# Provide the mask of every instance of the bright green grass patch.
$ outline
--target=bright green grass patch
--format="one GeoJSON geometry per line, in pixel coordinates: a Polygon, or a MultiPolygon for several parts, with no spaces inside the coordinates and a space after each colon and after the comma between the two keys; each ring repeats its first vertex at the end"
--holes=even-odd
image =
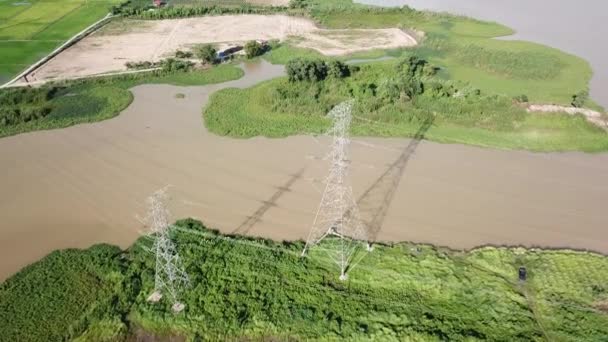
{"type": "Polygon", "coordinates": [[[237,89],[227,89],[212,95],[209,106],[204,110],[204,117],[205,123],[209,130],[215,134],[236,137],[252,137],[261,135],[271,137],[284,137],[289,135],[309,133],[322,133],[328,126],[328,121],[321,116],[309,116],[298,114],[289,114],[289,112],[273,113],[267,102],[257,97],[267,98],[266,88],[262,87],[252,91],[237,89]]]}
{"type": "Polygon", "coordinates": [[[301,258],[303,242],[283,242],[223,235],[205,228],[199,221],[185,220],[177,223],[171,234],[191,283],[178,296],[186,310],[177,316],[171,312],[171,303],[166,295],[157,305],[145,300],[154,289],[155,257],[149,250],[151,239],[141,239],[123,253],[106,246],[99,246],[83,251],[56,252],[6,281],[0,288],[0,316],[8,317],[3,337],[19,338],[25,329],[34,342],[50,335],[57,340],[80,336],[79,341],[98,341],[110,338],[127,338],[125,326],[138,327],[153,335],[168,337],[179,336],[192,340],[333,340],[432,341],[601,341],[608,333],[608,313],[601,310],[599,304],[608,299],[608,258],[597,254],[571,251],[488,247],[462,252],[420,244],[398,243],[390,246],[377,244],[371,253],[361,248],[356,252],[357,263],[349,270],[347,282],[338,280],[339,269],[327,253],[338,245],[338,241],[328,238],[301,258]],[[524,282],[518,281],[518,268],[527,267],[528,279],[524,282]],[[35,299],[28,291],[38,283],[35,299]],[[97,286],[90,286],[90,278],[97,280],[97,286]],[[74,295],[84,291],[83,298],[74,295]],[[62,315],[54,313],[59,307],[62,315]]]}
{"type": "Polygon", "coordinates": [[[109,11],[112,2],[108,1],[90,1],[68,14],[60,20],[54,22],[31,38],[38,40],[67,40],[76,33],[84,29],[96,21],[104,17],[109,11]]]}
{"type": "Polygon", "coordinates": [[[20,72],[26,69],[27,67],[41,58],[58,46],[61,42],[53,41],[0,41],[0,55],[2,56],[2,60],[0,60],[0,81],[8,81],[20,72]]]}
{"type": "Polygon", "coordinates": [[[321,53],[313,49],[305,48],[295,47],[296,41],[290,40],[292,41],[287,41],[277,46],[272,48],[268,53],[264,55],[264,58],[273,64],[286,64],[290,60],[297,57],[308,58],[320,58],[324,56],[321,53]]]}
{"type": "Polygon", "coordinates": [[[3,58],[0,62],[0,83],[7,81],[50,52],[66,40],[96,21],[104,17],[109,11],[110,6],[119,2],[119,0],[47,0],[43,1],[31,1],[31,5],[17,6],[12,5],[13,2],[0,2],[0,54],[3,58]]]}
{"type": "Polygon", "coordinates": [[[50,24],[58,20],[67,14],[81,6],[81,2],[77,1],[47,2],[40,1],[35,3],[25,11],[18,14],[2,25],[0,25],[0,39],[30,39],[36,33],[42,30],[50,24]]]}

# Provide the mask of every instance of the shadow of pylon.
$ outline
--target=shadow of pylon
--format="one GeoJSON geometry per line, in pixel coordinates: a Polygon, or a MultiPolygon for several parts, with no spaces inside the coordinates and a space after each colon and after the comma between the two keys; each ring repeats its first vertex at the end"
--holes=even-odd
{"type": "Polygon", "coordinates": [[[279,198],[286,192],[290,191],[290,187],[299,179],[301,178],[306,168],[302,168],[296,173],[291,176],[286,183],[279,187],[278,187],[276,192],[267,200],[262,202],[263,203],[257,210],[235,229],[232,233],[235,234],[247,234],[252,227],[259,222],[260,222],[263,216],[271,207],[275,206],[279,198]]]}
{"type": "Polygon", "coordinates": [[[399,156],[386,170],[360,197],[357,202],[361,219],[367,229],[369,242],[375,242],[382,227],[388,211],[406,169],[408,162],[420,143],[425,137],[426,133],[434,123],[435,117],[433,116],[424,121],[404,150],[399,156]]]}

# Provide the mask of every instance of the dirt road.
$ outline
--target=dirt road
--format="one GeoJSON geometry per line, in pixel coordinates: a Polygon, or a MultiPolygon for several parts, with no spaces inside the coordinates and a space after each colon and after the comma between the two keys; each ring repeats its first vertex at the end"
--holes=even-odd
{"type": "MultiPolygon", "coordinates": [[[[136,238],[141,227],[135,216],[145,214],[145,199],[151,192],[170,184],[174,218],[195,217],[225,232],[236,232],[280,239],[306,238],[319,202],[327,165],[322,159],[327,151],[329,140],[297,135],[286,139],[232,139],[211,135],[202,126],[201,109],[212,92],[225,87],[244,87],[281,73],[280,67],[262,64],[250,69],[244,79],[223,84],[188,88],[160,85],[145,85],[134,88],[135,99],[131,106],[115,119],[57,130],[36,132],[0,139],[0,164],[4,168],[0,181],[0,280],[56,248],[85,247],[93,243],[106,242],[127,246],[136,238]],[[176,93],[186,94],[184,99],[175,98],[176,93]]],[[[370,193],[360,204],[364,219],[385,211],[377,236],[378,240],[427,242],[459,248],[469,248],[485,244],[494,244],[586,248],[608,253],[608,216],[604,207],[608,201],[608,183],[602,181],[608,173],[608,154],[557,153],[541,154],[517,151],[499,151],[466,146],[438,144],[424,141],[414,147],[407,139],[355,139],[352,148],[352,181],[356,199],[370,193]],[[392,184],[398,184],[389,202],[384,202],[392,184]]]]}

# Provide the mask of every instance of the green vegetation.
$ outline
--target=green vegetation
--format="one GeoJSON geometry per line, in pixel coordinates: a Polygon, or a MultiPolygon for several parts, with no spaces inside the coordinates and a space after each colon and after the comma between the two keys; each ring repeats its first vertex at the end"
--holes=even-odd
{"type": "MultiPolygon", "coordinates": [[[[109,246],[97,246],[88,250],[56,252],[12,277],[0,286],[0,317],[7,324],[0,339],[23,340],[21,334],[27,333],[30,341],[46,341],[47,335],[59,339],[80,336],[79,341],[97,341],[112,337],[118,340],[145,330],[148,335],[185,337],[191,340],[288,339],[307,340],[460,341],[601,341],[608,333],[608,313],[605,306],[608,299],[608,258],[588,252],[528,250],[521,248],[480,248],[466,253],[415,244],[376,245],[372,253],[359,255],[362,261],[352,268],[346,283],[338,280],[338,268],[321,248],[311,250],[307,258],[300,258],[303,242],[290,243],[223,235],[205,228],[197,221],[185,220],[177,223],[172,235],[191,281],[191,286],[180,295],[186,311],[174,316],[166,297],[157,305],[145,301],[154,288],[154,256],[146,250],[151,241],[143,238],[122,254],[109,246]],[[525,265],[529,278],[523,282],[518,280],[518,268],[525,265]],[[62,315],[54,313],[60,307],[62,315]]],[[[329,247],[334,241],[326,240],[323,247],[329,247]]]]}
{"type": "Polygon", "coordinates": [[[215,48],[211,45],[209,44],[205,44],[203,45],[199,45],[194,47],[194,55],[204,63],[212,64],[216,63],[217,57],[217,52],[215,48]]]}
{"type": "MultiPolygon", "coordinates": [[[[294,134],[324,133],[331,125],[324,115],[336,104],[350,98],[356,99],[352,133],[363,136],[410,137],[418,132],[419,127],[432,118],[435,124],[425,133],[425,138],[435,141],[514,149],[527,149],[537,151],[555,151],[568,150],[599,151],[608,150],[608,137],[603,130],[589,123],[582,117],[573,117],[565,114],[543,115],[530,114],[509,96],[488,93],[468,83],[446,79],[445,74],[451,70],[440,69],[415,55],[399,59],[364,64],[348,78],[329,77],[325,80],[307,72],[303,74],[315,76],[314,80],[298,81],[282,78],[268,81],[248,89],[227,89],[214,94],[204,112],[205,122],[209,130],[217,134],[238,137],[266,136],[273,137],[282,137],[294,134]]],[[[302,59],[288,63],[288,74],[294,64],[302,65],[302,59]]],[[[316,64],[314,60],[309,62],[304,64],[316,64]]],[[[520,100],[527,99],[519,95],[520,100]]]]}
{"type": "Polygon", "coordinates": [[[446,77],[455,80],[465,81],[482,90],[512,97],[525,93],[532,102],[570,104],[572,95],[586,89],[592,73],[589,64],[580,58],[549,47],[529,42],[498,40],[492,38],[512,34],[513,30],[501,25],[452,15],[418,11],[408,8],[375,8],[352,4],[350,0],[333,0],[325,1],[309,0],[309,10],[314,18],[323,25],[329,28],[386,28],[397,27],[409,30],[419,30],[426,34],[417,50],[419,54],[431,62],[448,70],[446,77]]]}
{"type": "Polygon", "coordinates": [[[0,62],[0,84],[8,80],[51,51],[72,36],[106,15],[111,5],[119,2],[119,0],[96,0],[92,1],[78,0],[34,0],[32,1],[8,1],[0,2],[0,54],[3,58],[0,62]]]}
{"type": "Polygon", "coordinates": [[[312,60],[298,58],[292,60],[287,63],[286,68],[287,76],[290,82],[296,82],[307,81],[316,82],[324,80],[328,78],[340,79],[350,76],[353,69],[357,69],[359,68],[349,66],[339,61],[325,61],[320,59],[312,60]]]}
{"type": "Polygon", "coordinates": [[[122,15],[129,18],[146,19],[165,19],[191,17],[210,15],[243,14],[268,14],[285,12],[288,9],[283,7],[258,6],[240,2],[238,3],[225,3],[218,1],[209,1],[197,2],[193,4],[179,4],[178,1],[175,5],[158,8],[154,8],[150,2],[144,1],[128,1],[120,6],[116,6],[113,10],[113,13],[122,15]]]}
{"type": "Polygon", "coordinates": [[[265,51],[265,49],[263,45],[257,41],[253,40],[248,42],[247,42],[244,47],[245,53],[246,53],[246,57],[250,59],[262,55],[265,51]]]}
{"type": "Polygon", "coordinates": [[[114,316],[120,321],[121,309],[128,309],[125,290],[120,288],[124,282],[119,256],[123,253],[118,247],[106,245],[97,245],[85,250],[71,250],[55,251],[40,261],[23,269],[0,286],[0,319],[2,326],[1,341],[59,341],[79,336],[92,322],[114,316]]]}
{"type": "Polygon", "coordinates": [[[232,65],[224,65],[201,71],[182,72],[180,68],[181,63],[177,59],[172,62],[166,62],[166,71],[146,73],[63,82],[43,86],[39,88],[9,88],[0,90],[0,137],[32,131],[65,127],[80,123],[99,121],[116,116],[132,102],[132,96],[129,89],[134,86],[147,83],[169,84],[185,86],[218,83],[240,78],[243,74],[242,70],[232,65]]]}

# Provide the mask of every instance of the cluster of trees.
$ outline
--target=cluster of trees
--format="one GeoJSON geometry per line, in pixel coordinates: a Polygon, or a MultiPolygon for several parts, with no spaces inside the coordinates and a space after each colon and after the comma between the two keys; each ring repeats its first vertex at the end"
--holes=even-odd
{"type": "Polygon", "coordinates": [[[296,82],[307,81],[316,82],[324,80],[327,78],[334,78],[339,79],[348,77],[359,68],[350,66],[340,61],[334,60],[327,61],[320,59],[313,59],[297,58],[289,61],[286,66],[287,75],[290,82],[296,82]]]}
{"type": "Polygon", "coordinates": [[[51,113],[52,107],[50,101],[58,89],[55,87],[42,87],[38,88],[9,88],[0,90],[0,126],[11,126],[36,120],[42,119],[51,113]]]}
{"type": "Polygon", "coordinates": [[[114,14],[120,14],[126,17],[130,17],[142,19],[166,19],[212,15],[239,14],[269,14],[283,12],[287,9],[285,7],[267,6],[255,6],[244,4],[237,6],[222,6],[218,5],[204,6],[189,6],[177,7],[171,6],[160,8],[155,8],[148,3],[144,6],[136,3],[127,3],[126,5],[116,6],[111,9],[114,14]]]}

